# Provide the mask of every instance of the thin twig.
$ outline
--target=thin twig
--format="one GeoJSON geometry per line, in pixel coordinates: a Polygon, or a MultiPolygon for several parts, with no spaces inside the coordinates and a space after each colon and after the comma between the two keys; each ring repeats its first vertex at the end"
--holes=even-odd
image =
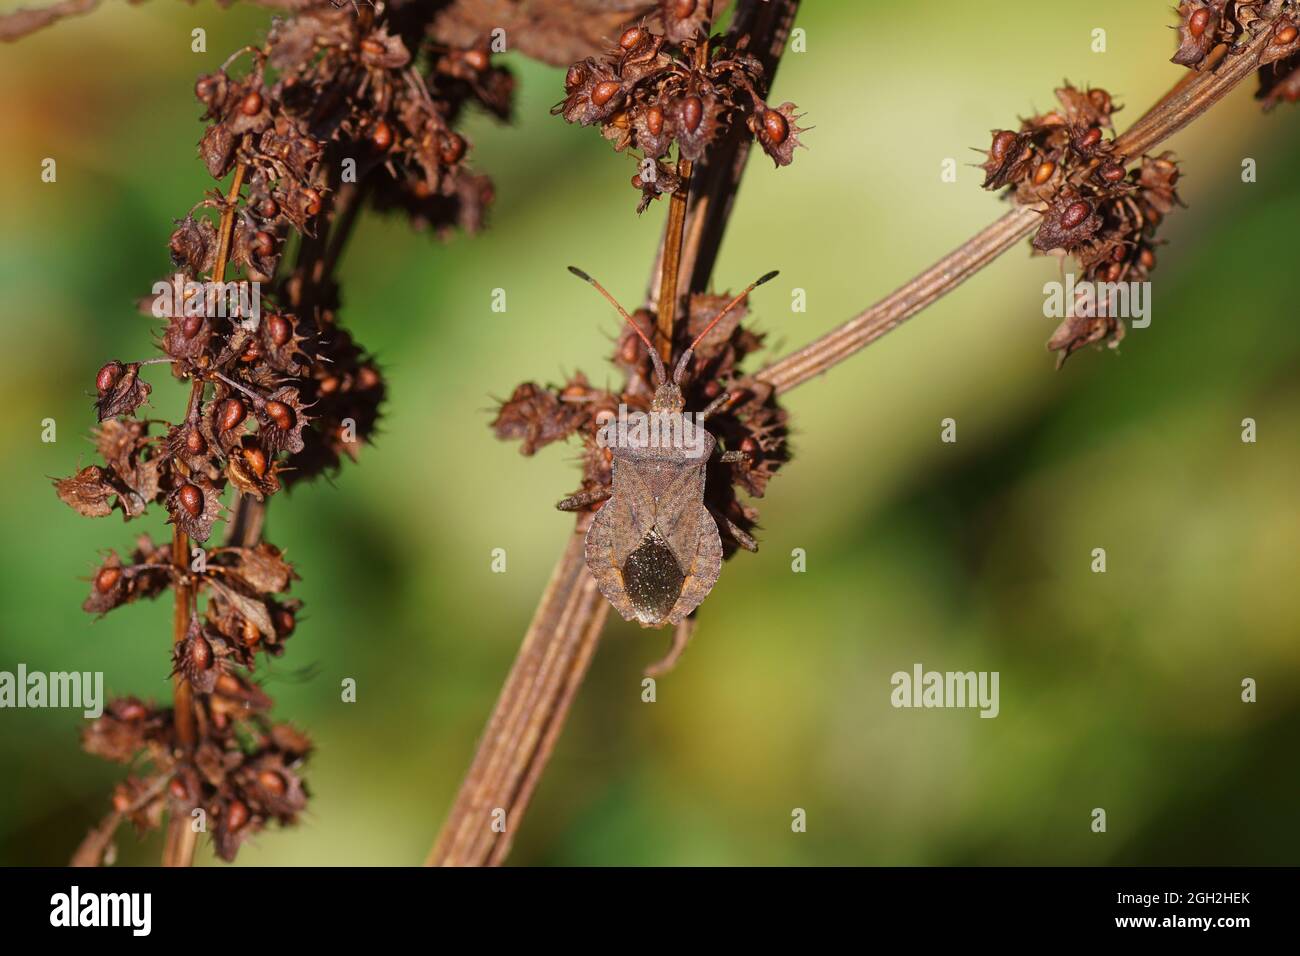
{"type": "MultiPolygon", "coordinates": [[[[839,327],[759,372],[756,378],[773,386],[778,393],[786,392],[835,366],[943,297],[1036,229],[1040,214],[1034,207],[1018,206],[894,292],[839,327]]],[[[1113,144],[1115,153],[1134,160],[1196,119],[1257,69],[1260,51],[1268,44],[1271,31],[1266,29],[1239,53],[1228,56],[1218,70],[1202,72],[1181,80],[1113,144]]]]}

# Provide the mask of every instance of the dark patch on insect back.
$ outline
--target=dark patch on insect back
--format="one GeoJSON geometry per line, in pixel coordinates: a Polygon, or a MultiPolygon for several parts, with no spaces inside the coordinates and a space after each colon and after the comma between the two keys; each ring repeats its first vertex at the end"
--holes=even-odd
{"type": "Polygon", "coordinates": [[[660,622],[668,616],[681,594],[685,576],[672,551],[656,531],[652,531],[629,556],[622,569],[624,589],[631,601],[638,617],[644,621],[660,622]]]}

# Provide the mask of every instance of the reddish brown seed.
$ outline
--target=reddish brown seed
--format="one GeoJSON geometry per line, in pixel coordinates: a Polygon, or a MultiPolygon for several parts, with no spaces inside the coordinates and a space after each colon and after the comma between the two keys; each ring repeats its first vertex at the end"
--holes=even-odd
{"type": "Polygon", "coordinates": [[[486,71],[490,66],[490,55],[488,51],[483,49],[466,50],[462,55],[463,60],[473,69],[479,72],[486,71]]]}
{"type": "Polygon", "coordinates": [[[740,447],[741,451],[752,457],[756,456],[760,450],[758,442],[751,436],[746,436],[742,441],[740,447]]]}
{"type": "Polygon", "coordinates": [[[698,4],[698,0],[676,0],[672,9],[673,14],[676,19],[685,19],[689,17],[696,11],[698,4]]]}
{"type": "Polygon", "coordinates": [[[466,149],[466,142],[463,137],[453,132],[448,132],[442,139],[440,154],[440,158],[444,165],[452,165],[456,163],[464,156],[466,149]]]}
{"type": "Polygon", "coordinates": [[[1275,35],[1273,43],[1277,45],[1288,45],[1294,41],[1300,32],[1294,25],[1287,25],[1280,29],[1275,35]]]}
{"type": "Polygon", "coordinates": [[[701,123],[703,116],[703,102],[698,96],[690,96],[685,99],[682,110],[682,116],[683,122],[688,131],[693,132],[697,130],[701,123]]]}
{"type": "Polygon", "coordinates": [[[357,377],[357,383],[360,388],[364,390],[372,389],[380,384],[381,378],[377,370],[369,366],[363,366],[358,370],[357,377]]]}
{"type": "Polygon", "coordinates": [[[1084,148],[1090,148],[1100,142],[1102,138],[1102,133],[1099,127],[1093,127],[1088,132],[1081,140],[1081,146],[1084,148]]]}
{"type": "Polygon", "coordinates": [[[370,132],[370,140],[374,147],[381,151],[385,151],[390,148],[393,142],[393,132],[391,127],[385,120],[379,120],[372,128],[370,132]]]}
{"type": "Polygon", "coordinates": [[[1040,164],[1035,171],[1033,177],[1033,184],[1040,186],[1046,183],[1053,175],[1056,169],[1056,162],[1049,160],[1040,164]]]}
{"type": "Polygon", "coordinates": [[[1143,247],[1139,255],[1140,264],[1145,268],[1149,270],[1154,268],[1156,264],[1156,257],[1152,250],[1143,247]]]}
{"type": "Polygon", "coordinates": [[[96,381],[97,392],[101,395],[107,393],[117,384],[124,370],[121,363],[114,361],[106,364],[98,371],[96,381]]]}
{"type": "Polygon", "coordinates": [[[265,476],[267,469],[267,458],[265,452],[260,448],[255,446],[243,449],[242,454],[245,461],[249,467],[259,478],[265,476]]]}
{"type": "Polygon", "coordinates": [[[270,770],[263,770],[258,775],[257,780],[262,789],[276,796],[283,795],[286,791],[287,787],[283,777],[277,772],[270,770]]]}
{"type": "Polygon", "coordinates": [[[323,395],[332,394],[338,390],[340,385],[340,379],[336,376],[330,375],[320,381],[318,388],[319,393],[323,395]]]}
{"type": "Polygon", "coordinates": [[[204,501],[202,491],[196,486],[188,483],[181,486],[178,493],[178,500],[182,508],[193,517],[198,516],[203,509],[204,501]]]}
{"type": "Polygon", "coordinates": [[[664,114],[662,109],[657,106],[652,106],[647,110],[645,118],[647,130],[653,135],[658,136],[662,132],[664,123],[664,114]]]}
{"type": "Polygon", "coordinates": [[[264,219],[269,219],[275,217],[279,211],[279,207],[277,203],[274,199],[268,197],[262,200],[258,206],[258,211],[264,219]]]}
{"type": "Polygon", "coordinates": [[[242,401],[234,398],[229,398],[223,403],[218,416],[218,425],[222,432],[228,431],[240,425],[246,417],[247,412],[242,401]]]}
{"type": "Polygon", "coordinates": [[[1067,230],[1076,228],[1084,222],[1092,213],[1092,208],[1088,202],[1080,200],[1070,204],[1065,210],[1061,218],[1061,226],[1067,230]]]}
{"type": "Polygon", "coordinates": [[[262,354],[262,350],[260,342],[255,339],[250,340],[244,352],[241,356],[241,361],[250,363],[258,360],[262,354]]]}
{"type": "Polygon", "coordinates": [[[273,344],[278,347],[284,346],[292,337],[292,325],[287,319],[279,315],[273,315],[268,318],[267,323],[268,334],[273,344]]]}
{"type": "Polygon", "coordinates": [[[307,214],[313,216],[319,213],[321,209],[321,197],[319,192],[311,188],[305,189],[303,194],[305,201],[305,210],[307,214]]]}
{"type": "Polygon", "coordinates": [[[204,671],[209,670],[213,663],[213,651],[210,643],[201,635],[197,635],[192,644],[190,656],[195,666],[204,671]]]}
{"type": "Polygon", "coordinates": [[[207,449],[207,443],[198,428],[194,427],[187,432],[185,440],[185,447],[191,454],[196,455],[202,454],[207,449]]]}
{"type": "Polygon", "coordinates": [[[101,569],[97,574],[94,580],[94,586],[97,591],[102,594],[107,593],[113,589],[121,578],[122,572],[119,567],[109,566],[101,569]]]}
{"type": "Polygon", "coordinates": [[[286,431],[292,428],[294,423],[294,416],[293,411],[289,405],[278,401],[268,401],[265,407],[265,412],[278,428],[286,431]]]}
{"type": "Polygon", "coordinates": [[[1112,163],[1106,165],[1101,168],[1100,173],[1102,179],[1109,183],[1115,183],[1125,178],[1125,170],[1121,165],[1112,163]]]}
{"type": "Polygon", "coordinates": [[[789,132],[788,124],[783,114],[774,110],[766,110],[763,115],[763,127],[770,141],[778,146],[785,141],[789,132]]]}
{"type": "Polygon", "coordinates": [[[588,72],[582,65],[576,64],[569,68],[565,80],[565,84],[566,92],[572,93],[585,84],[588,78],[588,72]]]}
{"type": "Polygon", "coordinates": [[[1118,262],[1113,262],[1107,266],[1104,276],[1104,281],[1110,282],[1114,282],[1118,280],[1122,274],[1123,270],[1123,264],[1118,262]]]}
{"type": "Polygon", "coordinates": [[[183,781],[178,777],[173,777],[169,783],[169,790],[174,798],[178,800],[184,800],[188,797],[187,789],[183,781]]]}
{"type": "Polygon", "coordinates": [[[253,245],[254,249],[258,255],[265,258],[271,255],[274,251],[274,238],[269,232],[263,231],[257,231],[253,238],[253,245]]]}
{"type": "Polygon", "coordinates": [[[248,93],[241,102],[239,108],[242,113],[247,116],[254,116],[261,112],[263,107],[263,99],[261,94],[255,90],[248,93]]]}
{"type": "Polygon", "coordinates": [[[631,27],[624,31],[620,37],[618,42],[620,47],[625,50],[631,50],[640,42],[645,35],[645,31],[638,27],[631,27]]]}
{"type": "Polygon", "coordinates": [[[192,339],[199,333],[203,326],[204,318],[202,315],[190,315],[184,317],[181,324],[181,331],[183,336],[187,339],[192,339]]]}
{"type": "Polygon", "coordinates": [[[274,622],[277,635],[281,637],[286,637],[292,634],[296,626],[296,620],[292,611],[287,608],[281,608],[276,612],[274,622]]]}
{"type": "Polygon", "coordinates": [[[1001,162],[1005,157],[1008,151],[1016,141],[1016,134],[1011,131],[1001,131],[994,136],[990,151],[990,158],[996,161],[1001,162]]]}
{"type": "Polygon", "coordinates": [[[229,811],[227,819],[227,828],[228,832],[236,832],[247,824],[250,814],[247,806],[242,802],[238,800],[234,800],[229,805],[229,811]]]}
{"type": "Polygon", "coordinates": [[[131,801],[128,795],[120,789],[113,793],[112,802],[115,810],[120,813],[125,812],[130,806],[131,801]]]}
{"type": "Polygon", "coordinates": [[[210,76],[200,76],[196,82],[194,89],[196,97],[202,102],[207,103],[214,96],[217,86],[215,79],[210,76]]]}
{"type": "Polygon", "coordinates": [[[610,80],[596,84],[591,93],[591,100],[593,104],[599,107],[608,103],[621,89],[621,85],[619,82],[610,80]]]}
{"type": "Polygon", "coordinates": [[[1194,37],[1198,38],[1204,33],[1208,26],[1211,18],[1211,11],[1207,8],[1199,8],[1190,16],[1188,24],[1190,33],[1194,37]]]}
{"type": "Polygon", "coordinates": [[[241,629],[241,636],[245,644],[251,647],[257,645],[260,641],[261,637],[261,633],[258,627],[251,621],[245,620],[241,629]]]}
{"type": "Polygon", "coordinates": [[[381,41],[368,37],[361,40],[359,45],[362,51],[373,56],[379,56],[385,53],[385,46],[381,41]]]}

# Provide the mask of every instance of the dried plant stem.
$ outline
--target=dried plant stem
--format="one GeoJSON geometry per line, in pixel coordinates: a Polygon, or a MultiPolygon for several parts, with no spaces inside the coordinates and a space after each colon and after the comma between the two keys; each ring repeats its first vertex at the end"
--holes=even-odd
{"type": "MultiPolygon", "coordinates": [[[[190,539],[178,525],[173,529],[172,558],[175,573],[172,647],[184,642],[188,632],[194,596],[188,573],[190,557],[190,539]]],[[[246,164],[240,163],[235,170],[222,212],[218,236],[218,248],[211,276],[214,281],[223,283],[231,246],[236,207],[246,171],[246,164]]],[[[185,867],[192,864],[198,836],[186,818],[173,816],[168,823],[161,865],[185,867]]],[[[194,705],[190,683],[178,672],[173,679],[173,718],[180,743],[188,751],[193,749],[197,741],[194,705]]],[[[197,378],[192,381],[189,408],[194,409],[201,400],[205,382],[197,378]]]]}
{"type": "MultiPolygon", "coordinates": [[[[947,294],[1036,229],[1040,215],[1035,207],[1020,206],[1011,211],[894,292],[827,334],[772,364],[755,376],[783,393],[829,370],[947,294]]],[[[1265,30],[1241,52],[1228,57],[1218,70],[1192,74],[1190,80],[1183,78],[1114,143],[1115,152],[1131,159],[1141,156],[1198,117],[1257,69],[1260,51],[1267,45],[1270,31],[1265,30]]]]}
{"type": "MultiPolygon", "coordinates": [[[[500,865],[507,855],[529,801],[543,773],[598,640],[609,609],[585,566],[583,542],[590,516],[579,521],[550,579],[469,769],[426,865],[500,865]],[[492,831],[494,809],[505,810],[506,832],[492,831]]],[[[692,171],[693,190],[679,190],[684,221],[676,227],[670,205],[669,221],[652,278],[648,306],[662,313],[662,287],[676,290],[665,298],[676,301],[682,291],[706,287],[748,149],[733,135],[692,171]],[[675,243],[680,251],[674,279],[667,283],[666,260],[675,243]]],[[[749,50],[763,62],[768,78],[773,77],[800,0],[741,0],[729,32],[750,37],[749,50]]]]}
{"type": "Polygon", "coordinates": [[[680,186],[671,194],[657,291],[657,323],[660,357],[666,365],[671,360],[673,334],[679,298],[679,275],[687,207],[692,175],[692,163],[685,159],[679,159],[677,173],[680,179],[680,186]]]}
{"type": "Polygon", "coordinates": [[[608,608],[584,564],[584,538],[588,521],[579,522],[547,586],[443,830],[425,863],[446,866],[498,864],[505,858],[541,772],[546,765],[573,698],[591,660],[608,608]]]}

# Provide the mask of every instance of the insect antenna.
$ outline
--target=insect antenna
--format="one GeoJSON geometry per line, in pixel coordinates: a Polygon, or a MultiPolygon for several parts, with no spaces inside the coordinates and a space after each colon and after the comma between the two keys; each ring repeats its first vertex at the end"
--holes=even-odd
{"type": "Polygon", "coordinates": [[[617,301],[600,283],[585,272],[573,266],[568,266],[568,271],[590,284],[611,304],[626,321],[645,345],[651,358],[656,378],[656,385],[664,384],[667,380],[664,365],[654,346],[648,337],[627,312],[617,301]]]}
{"type": "Polygon", "coordinates": [[[712,319],[681,356],[675,369],[673,378],[674,384],[679,384],[686,367],[695,349],[699,344],[720,321],[726,315],[749,295],[754,289],[779,275],[778,271],[774,270],[762,276],[753,282],[735,297],[712,319]]]}

